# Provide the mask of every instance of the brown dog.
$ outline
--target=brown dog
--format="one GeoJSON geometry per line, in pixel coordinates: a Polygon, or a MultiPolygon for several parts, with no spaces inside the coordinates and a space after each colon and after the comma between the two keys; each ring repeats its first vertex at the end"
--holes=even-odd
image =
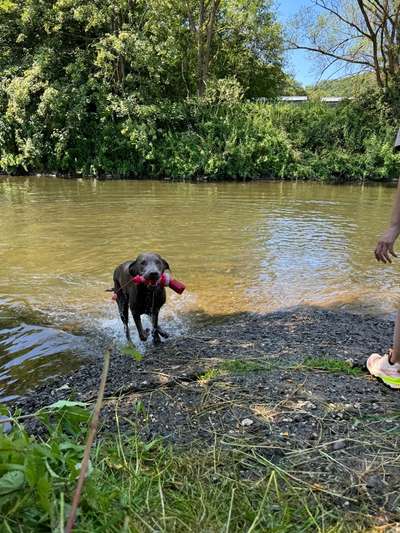
{"type": "Polygon", "coordinates": [[[149,329],[144,330],[142,326],[141,315],[145,314],[151,317],[152,325],[152,335],[154,344],[159,344],[161,341],[160,336],[165,338],[169,337],[158,324],[158,318],[159,312],[166,300],[166,292],[164,287],[156,284],[165,270],[169,270],[169,265],[160,255],[153,253],[142,253],[133,261],[124,262],[115,269],[113,278],[114,282],[114,289],[121,319],[124,325],[127,340],[131,343],[131,339],[128,325],[130,308],[140,339],[144,342],[148,337],[150,332],[149,329]],[[132,278],[138,275],[143,276],[144,279],[155,285],[135,284],[132,278]]]}

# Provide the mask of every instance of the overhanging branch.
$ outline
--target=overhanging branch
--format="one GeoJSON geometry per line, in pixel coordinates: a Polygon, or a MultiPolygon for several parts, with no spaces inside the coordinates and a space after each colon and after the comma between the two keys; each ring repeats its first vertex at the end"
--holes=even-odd
{"type": "Polygon", "coordinates": [[[347,62],[349,63],[362,65],[367,66],[374,69],[374,64],[366,61],[357,59],[353,57],[341,56],[332,52],[323,49],[319,47],[314,47],[303,45],[299,45],[295,43],[289,43],[290,45],[286,50],[303,50],[321,54],[322,55],[330,57],[338,60],[347,62]]]}

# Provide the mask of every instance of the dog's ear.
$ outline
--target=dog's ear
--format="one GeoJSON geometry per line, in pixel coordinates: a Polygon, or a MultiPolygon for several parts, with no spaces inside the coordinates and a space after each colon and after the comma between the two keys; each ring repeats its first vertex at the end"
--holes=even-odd
{"type": "Polygon", "coordinates": [[[137,266],[137,262],[135,259],[129,266],[129,271],[130,275],[134,277],[135,276],[139,273],[138,270],[137,266]]]}
{"type": "Polygon", "coordinates": [[[170,270],[170,267],[168,263],[165,259],[160,256],[160,258],[163,264],[163,269],[166,270],[170,270]]]}

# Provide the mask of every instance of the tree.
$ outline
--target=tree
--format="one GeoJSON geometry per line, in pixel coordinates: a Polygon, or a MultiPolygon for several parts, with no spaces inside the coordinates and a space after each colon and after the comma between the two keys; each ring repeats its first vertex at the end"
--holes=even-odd
{"type": "Polygon", "coordinates": [[[203,96],[206,89],[212,52],[213,42],[215,34],[216,19],[217,19],[221,5],[221,0],[200,0],[195,4],[186,3],[189,28],[193,35],[197,50],[197,92],[198,96],[203,96]],[[198,19],[196,24],[196,18],[198,19]]]}
{"type": "Polygon", "coordinates": [[[398,83],[400,75],[400,0],[313,0],[313,8],[306,10],[295,18],[294,30],[288,38],[290,48],[306,50],[318,54],[322,61],[323,70],[327,69],[334,64],[349,65],[359,71],[373,71],[379,88],[385,90],[398,83]]]}
{"type": "Polygon", "coordinates": [[[282,69],[283,43],[281,26],[275,18],[270,0],[154,0],[151,4],[154,14],[153,29],[164,40],[169,40],[176,52],[181,76],[179,83],[183,82],[189,95],[194,93],[203,97],[210,79],[235,78],[243,87],[248,96],[274,96],[285,81],[282,69]]]}

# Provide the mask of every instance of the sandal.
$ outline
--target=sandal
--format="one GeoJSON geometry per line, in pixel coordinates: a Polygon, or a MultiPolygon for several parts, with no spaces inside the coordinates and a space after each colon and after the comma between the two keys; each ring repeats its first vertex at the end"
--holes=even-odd
{"type": "Polygon", "coordinates": [[[370,373],[374,376],[382,380],[384,384],[385,384],[394,389],[400,389],[400,363],[394,362],[391,361],[392,353],[391,349],[387,355],[381,356],[379,354],[375,353],[370,356],[367,361],[367,368],[370,373]]]}

